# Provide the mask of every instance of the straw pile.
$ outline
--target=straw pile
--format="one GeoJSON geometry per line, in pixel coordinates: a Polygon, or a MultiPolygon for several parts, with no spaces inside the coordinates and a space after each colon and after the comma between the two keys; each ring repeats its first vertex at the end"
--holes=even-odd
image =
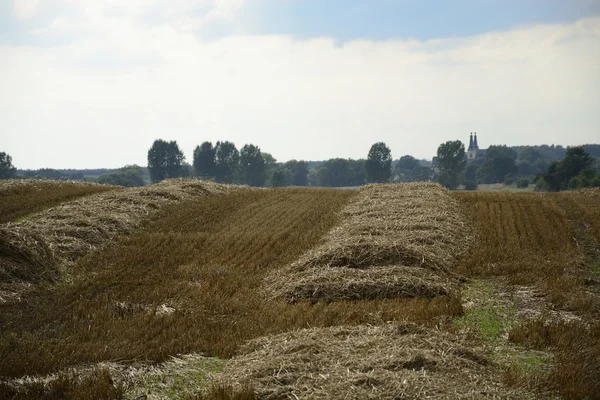
{"type": "Polygon", "coordinates": [[[343,222],[328,234],[324,244],[303,255],[298,261],[268,277],[265,282],[268,293],[273,297],[282,297],[292,302],[302,299],[320,300],[365,299],[409,297],[431,297],[449,294],[460,278],[452,272],[458,255],[469,246],[470,231],[457,203],[443,187],[432,183],[404,183],[406,184],[369,185],[361,188],[359,195],[343,211],[343,222]]]}
{"type": "Polygon", "coordinates": [[[409,324],[391,325],[315,328],[260,338],[250,342],[241,349],[241,354],[232,359],[221,376],[222,382],[233,386],[252,385],[261,399],[342,399],[487,398],[529,398],[527,394],[504,387],[491,362],[484,356],[466,347],[457,336],[441,331],[422,328],[409,324]]]}
{"type": "Polygon", "coordinates": [[[173,179],[142,188],[134,188],[91,195],[47,210],[19,223],[11,223],[0,225],[0,282],[28,282],[53,281],[59,278],[61,266],[73,261],[120,235],[129,233],[139,227],[143,221],[153,214],[171,204],[191,199],[196,196],[225,193],[238,187],[218,184],[208,181],[173,179]]]}

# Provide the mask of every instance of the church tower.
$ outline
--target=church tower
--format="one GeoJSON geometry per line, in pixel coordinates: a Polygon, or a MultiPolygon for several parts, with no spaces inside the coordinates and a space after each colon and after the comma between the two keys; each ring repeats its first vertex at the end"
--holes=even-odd
{"type": "Polygon", "coordinates": [[[475,132],[476,133],[471,133],[470,138],[469,145],[467,153],[467,159],[470,160],[474,160],[477,156],[477,154],[479,150],[477,139],[477,133],[475,132]]]}

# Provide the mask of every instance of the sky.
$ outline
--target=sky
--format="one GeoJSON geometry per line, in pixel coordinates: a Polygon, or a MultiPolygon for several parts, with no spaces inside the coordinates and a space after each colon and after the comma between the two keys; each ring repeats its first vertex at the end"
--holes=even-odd
{"type": "Polygon", "coordinates": [[[600,0],[231,0],[0,0],[0,151],[10,154],[17,168],[115,168],[130,164],[147,165],[147,151],[155,139],[176,140],[191,164],[194,147],[205,141],[231,140],[239,147],[251,142],[281,161],[293,159],[365,158],[372,143],[383,141],[390,147],[394,159],[406,154],[431,160],[440,143],[450,140],[468,141],[470,132],[478,132],[480,148],[495,144],[519,145],[600,143],[600,0]]]}

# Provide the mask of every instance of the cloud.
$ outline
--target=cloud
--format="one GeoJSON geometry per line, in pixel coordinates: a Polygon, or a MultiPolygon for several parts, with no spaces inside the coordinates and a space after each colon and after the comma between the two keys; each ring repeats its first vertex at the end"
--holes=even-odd
{"type": "Polygon", "coordinates": [[[13,7],[15,15],[20,19],[25,19],[31,17],[35,12],[40,2],[39,0],[13,0],[13,7]]]}
{"type": "MultiPolygon", "coordinates": [[[[442,141],[467,138],[470,131],[479,131],[481,145],[558,143],[571,144],[598,141],[600,94],[600,18],[587,18],[571,24],[538,25],[462,38],[444,38],[428,41],[384,41],[354,40],[339,45],[332,37],[301,40],[282,35],[234,36],[208,41],[177,24],[182,16],[175,12],[157,24],[142,23],[146,15],[128,2],[126,8],[110,10],[86,4],[87,23],[69,29],[91,29],[96,33],[75,36],[68,45],[44,48],[10,45],[0,46],[0,56],[9,62],[0,65],[0,86],[4,87],[0,103],[0,134],[17,167],[93,167],[145,163],[146,152],[155,138],[177,139],[188,156],[202,140],[232,140],[237,144],[254,143],[280,160],[365,156],[371,143],[382,140],[390,146],[395,157],[405,154],[431,158],[442,141]]],[[[241,2],[211,2],[193,18],[225,18],[241,6],[241,2]]],[[[146,8],[158,7],[167,16],[170,2],[144,1],[146,8]]]]}

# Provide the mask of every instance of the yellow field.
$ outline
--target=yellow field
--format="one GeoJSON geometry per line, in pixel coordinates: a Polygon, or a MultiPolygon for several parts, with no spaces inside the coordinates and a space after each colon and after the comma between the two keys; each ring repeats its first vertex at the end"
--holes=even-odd
{"type": "MultiPolygon", "coordinates": [[[[164,362],[174,356],[197,353],[231,360],[221,379],[235,387],[249,377],[260,394],[304,393],[305,397],[328,398],[345,386],[340,377],[350,375],[360,394],[377,393],[380,398],[425,393],[434,397],[451,386],[468,398],[482,392],[475,382],[488,382],[485,391],[507,398],[548,398],[548,390],[557,390],[566,398],[592,397],[599,392],[600,358],[599,299],[593,267],[600,237],[598,192],[545,194],[496,192],[448,192],[435,185],[372,187],[362,191],[306,188],[258,189],[214,186],[209,192],[199,184],[180,181],[110,199],[116,204],[161,199],[174,199],[174,193],[186,193],[174,201],[138,209],[140,215],[148,213],[147,219],[120,230],[123,235],[76,254],[66,272],[53,283],[36,283],[17,301],[0,302],[0,377],[17,378],[27,374],[45,374],[105,361],[113,361],[125,366],[132,362],[164,362]],[[511,342],[555,354],[555,362],[544,366],[536,383],[488,359],[495,355],[480,349],[487,345],[464,334],[457,322],[467,316],[460,293],[480,279],[492,279],[515,291],[534,286],[540,301],[556,312],[568,311],[579,319],[569,321],[519,319],[509,323],[511,342]],[[285,295],[274,298],[269,288],[274,275],[304,289],[292,304],[285,295]],[[394,383],[404,379],[411,384],[401,387],[394,383]],[[445,289],[433,292],[424,289],[438,286],[445,289]],[[290,364],[284,372],[278,363],[290,364]]],[[[111,398],[121,398],[112,384],[122,378],[101,370],[94,390],[109,390],[111,398]]],[[[22,399],[27,386],[3,386],[0,378],[0,395],[20,393],[22,399]]],[[[38,217],[40,227],[50,226],[55,210],[38,217]]],[[[70,392],[53,392],[54,398],[72,397],[81,381],[70,392]]],[[[207,398],[218,398],[229,389],[217,387],[207,398]]],[[[96,220],[87,219],[86,232],[92,229],[96,220]]],[[[128,211],[120,211],[119,218],[127,222],[128,211]]],[[[42,384],[41,390],[48,398],[50,389],[42,384]]],[[[57,246],[49,247],[60,255],[65,252],[57,246]]],[[[0,247],[0,263],[8,258],[0,247]]],[[[246,389],[247,398],[255,398],[252,389],[246,389]]],[[[34,230],[35,219],[24,224],[34,230]]]]}
{"type": "Polygon", "coordinates": [[[117,187],[105,185],[101,185],[82,182],[39,180],[9,180],[5,181],[0,181],[0,224],[13,221],[17,219],[67,201],[91,194],[104,192],[117,189],[117,187]]]}

